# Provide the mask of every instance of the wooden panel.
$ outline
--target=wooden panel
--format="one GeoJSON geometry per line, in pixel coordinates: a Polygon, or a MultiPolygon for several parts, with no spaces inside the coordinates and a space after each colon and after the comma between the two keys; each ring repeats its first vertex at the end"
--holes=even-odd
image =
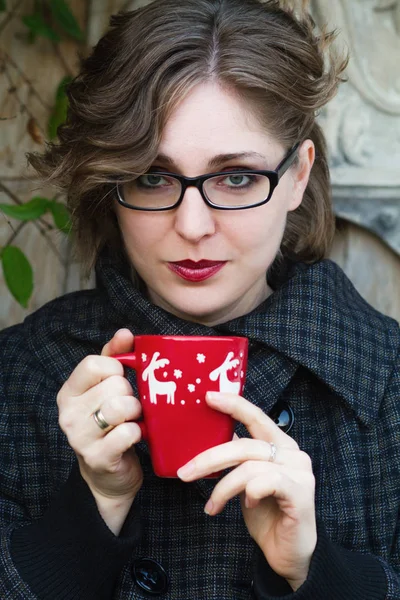
{"type": "Polygon", "coordinates": [[[331,257],[341,266],[352,281],[359,292],[370,304],[380,311],[400,321],[400,257],[396,254],[376,236],[362,228],[346,222],[342,222],[340,229],[337,233],[331,257]]]}

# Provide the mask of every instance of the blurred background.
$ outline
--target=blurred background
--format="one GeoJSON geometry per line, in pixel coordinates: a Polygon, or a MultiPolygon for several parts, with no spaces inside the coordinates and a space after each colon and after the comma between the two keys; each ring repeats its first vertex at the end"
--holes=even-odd
{"type": "MultiPolygon", "coordinates": [[[[58,295],[93,285],[93,279],[84,280],[74,259],[68,239],[68,215],[61,197],[52,189],[41,186],[27,166],[25,152],[42,150],[46,141],[56,139],[57,126],[65,119],[67,104],[63,86],[77,73],[79,56],[86,56],[106,28],[111,13],[145,5],[148,0],[0,0],[0,329],[23,320],[25,316],[58,295]]],[[[363,297],[380,311],[400,321],[400,0],[311,0],[310,8],[318,25],[339,29],[338,46],[348,48],[351,57],[347,72],[348,82],[342,85],[339,94],[319,116],[329,144],[335,210],[337,217],[337,233],[331,257],[341,265],[363,297]]]]}

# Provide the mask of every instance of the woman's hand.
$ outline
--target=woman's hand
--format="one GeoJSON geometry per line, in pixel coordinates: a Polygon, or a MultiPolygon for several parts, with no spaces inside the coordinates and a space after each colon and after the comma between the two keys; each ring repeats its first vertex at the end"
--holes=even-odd
{"type": "Polygon", "coordinates": [[[141,467],[133,447],[141,438],[140,427],[132,421],[137,420],[141,413],[141,405],[133,395],[132,389],[124,374],[123,366],[111,355],[130,351],[133,346],[134,337],[128,329],[118,331],[112,339],[104,346],[101,356],[89,356],[82,360],[62,387],[57,398],[60,425],[77,456],[81,474],[94,496],[100,513],[110,529],[117,535],[121,529],[134,498],[142,485],[143,475],[141,467]],[[111,427],[104,432],[94,420],[93,414],[99,408],[105,420],[111,427]]]}
{"type": "Polygon", "coordinates": [[[222,511],[228,500],[240,493],[243,516],[250,534],[259,546],[272,569],[288,581],[294,591],[298,589],[307,577],[310,563],[317,541],[314,499],[315,482],[310,457],[300,450],[296,442],[286,434],[261,410],[240,396],[209,392],[206,399],[209,406],[228,414],[245,425],[253,439],[239,438],[201,453],[178,471],[178,476],[185,481],[192,481],[227,468],[236,467],[217,483],[205,508],[208,514],[215,515],[222,511]],[[271,444],[276,446],[276,455],[273,461],[274,448],[271,444]]]}

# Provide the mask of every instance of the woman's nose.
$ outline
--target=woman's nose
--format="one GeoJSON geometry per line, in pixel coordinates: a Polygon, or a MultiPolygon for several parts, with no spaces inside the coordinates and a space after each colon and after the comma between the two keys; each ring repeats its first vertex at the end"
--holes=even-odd
{"type": "Polygon", "coordinates": [[[181,203],[176,210],[175,219],[175,230],[180,236],[193,243],[197,242],[206,236],[209,236],[215,233],[215,211],[205,203],[199,191],[195,187],[191,187],[186,190],[185,195],[181,203]]]}

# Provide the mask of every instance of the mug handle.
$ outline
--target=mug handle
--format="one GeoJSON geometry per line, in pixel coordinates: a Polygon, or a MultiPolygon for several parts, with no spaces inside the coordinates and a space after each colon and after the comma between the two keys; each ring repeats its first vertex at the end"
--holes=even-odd
{"type": "MultiPolygon", "coordinates": [[[[115,355],[111,357],[118,360],[122,364],[131,368],[136,369],[137,362],[137,358],[134,352],[127,353],[115,355]]],[[[141,430],[143,440],[147,440],[148,438],[147,433],[147,429],[144,421],[135,421],[139,426],[141,430]]]]}
{"type": "Polygon", "coordinates": [[[122,354],[114,355],[112,357],[118,360],[122,364],[131,368],[136,369],[137,363],[137,358],[135,353],[133,352],[129,352],[131,353],[126,353],[122,354]]]}

